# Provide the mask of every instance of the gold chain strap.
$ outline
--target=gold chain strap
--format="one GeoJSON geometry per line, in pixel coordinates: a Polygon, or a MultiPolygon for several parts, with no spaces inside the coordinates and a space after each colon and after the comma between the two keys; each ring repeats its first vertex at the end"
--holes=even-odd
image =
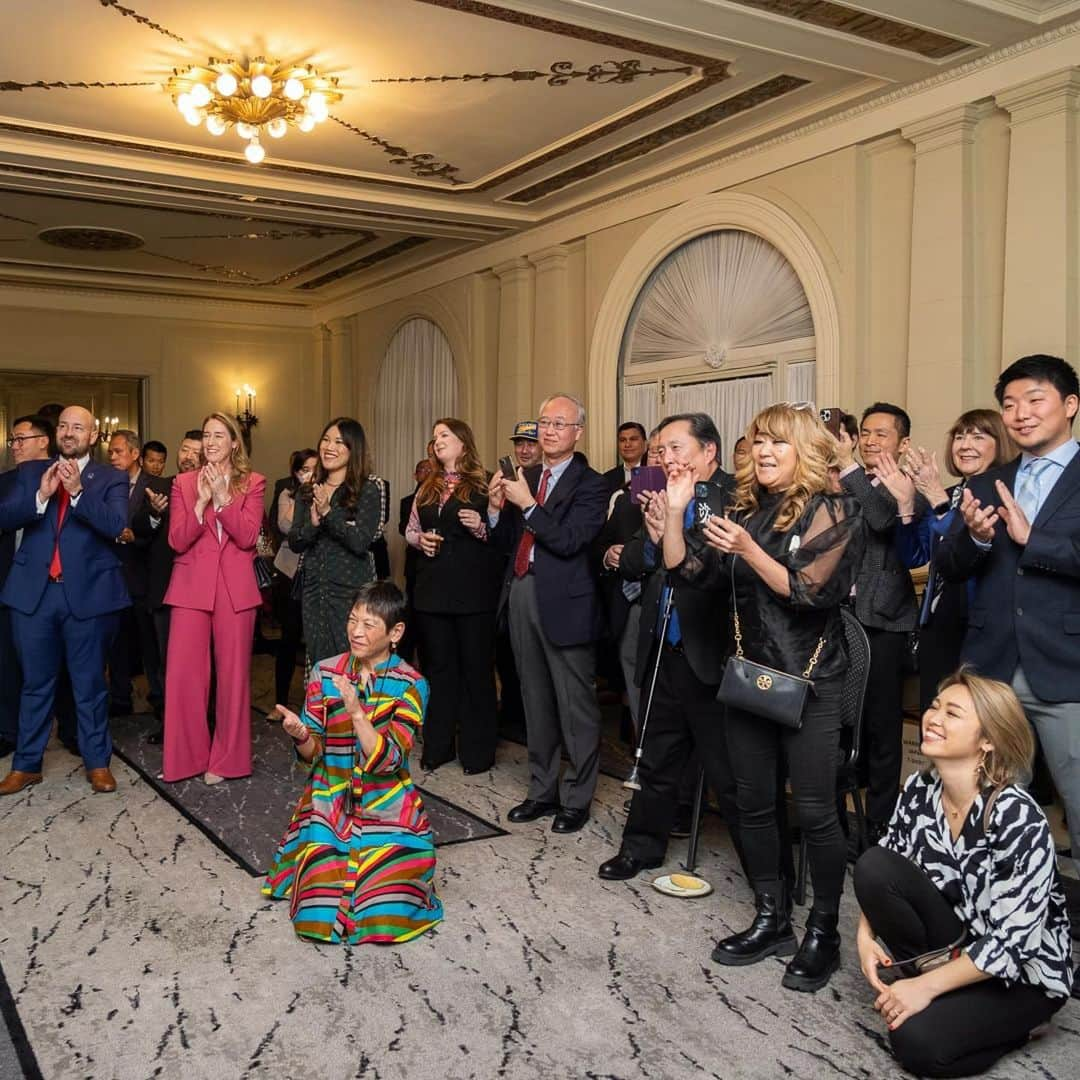
{"type": "Polygon", "coordinates": [[[803,673],[803,678],[810,678],[812,672],[820,656],[822,650],[826,643],[824,637],[819,639],[816,649],[811,657],[807,666],[803,673]]]}

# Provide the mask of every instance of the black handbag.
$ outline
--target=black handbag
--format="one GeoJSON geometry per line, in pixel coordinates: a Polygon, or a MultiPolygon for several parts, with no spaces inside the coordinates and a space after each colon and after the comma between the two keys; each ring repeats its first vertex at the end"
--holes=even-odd
{"type": "Polygon", "coordinates": [[[271,588],[273,579],[273,572],[269,560],[257,555],[253,561],[256,582],[258,590],[262,592],[271,588]]]}
{"type": "Polygon", "coordinates": [[[733,555],[731,572],[735,654],[728,659],[716,700],[730,707],[737,708],[794,730],[801,729],[806,699],[814,684],[810,677],[825,644],[824,636],[820,639],[802,676],[794,675],[749,660],[743,655],[741,630],[735,593],[734,559],[733,555]]]}
{"type": "Polygon", "coordinates": [[[294,574],[291,580],[289,593],[291,601],[302,602],[303,592],[303,571],[304,555],[301,554],[294,574]]]}

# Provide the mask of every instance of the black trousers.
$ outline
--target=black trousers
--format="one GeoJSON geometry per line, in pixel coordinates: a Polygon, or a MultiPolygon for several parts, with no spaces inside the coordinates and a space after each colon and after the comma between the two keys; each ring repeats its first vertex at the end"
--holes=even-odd
{"type": "Polygon", "coordinates": [[[302,606],[300,600],[292,597],[293,579],[279,572],[275,577],[273,597],[276,617],[280,627],[280,636],[277,646],[275,658],[275,702],[287,705],[290,687],[297,664],[297,654],[303,637],[302,618],[302,606]]]}
{"type": "Polygon", "coordinates": [[[782,760],[786,757],[795,808],[806,840],[815,908],[832,913],[838,911],[845,873],[847,849],[836,806],[836,778],[839,753],[841,678],[817,679],[814,692],[808,697],[801,729],[793,730],[738,709],[727,710],[727,741],[735,776],[740,830],[747,866],[756,891],[778,895],[780,890],[780,824],[778,818],[778,777],[782,760]]]}
{"type": "Polygon", "coordinates": [[[499,701],[499,723],[508,728],[525,729],[525,717],[521,686],[508,628],[505,623],[497,630],[495,644],[495,664],[499,679],[500,690],[499,701]]]}
{"type": "Polygon", "coordinates": [[[148,699],[155,713],[162,714],[164,699],[163,668],[152,611],[146,606],[145,598],[137,598],[131,607],[120,612],[119,627],[108,654],[110,707],[121,712],[130,712],[132,708],[132,677],[140,663],[148,684],[148,699]]]}
{"type": "MultiPolygon", "coordinates": [[[[639,767],[641,790],[634,792],[620,848],[633,857],[645,861],[663,861],[680,798],[684,773],[692,752],[696,751],[737,850],[741,854],[734,782],[725,735],[724,707],[716,701],[717,686],[700,681],[682,651],[664,644],[639,767]]],[[[648,687],[642,690],[642,716],[648,687]]]]}
{"type": "Polygon", "coordinates": [[[22,686],[22,673],[15,647],[11,619],[11,611],[6,607],[0,607],[0,738],[14,744],[17,738],[19,706],[22,686]]]}
{"type": "Polygon", "coordinates": [[[867,815],[870,821],[882,826],[890,820],[899,792],[903,755],[902,743],[903,731],[902,697],[904,676],[903,667],[907,638],[906,633],[882,630],[866,627],[870,648],[870,661],[864,707],[862,763],[859,776],[867,785],[867,815]]]}
{"type": "Polygon", "coordinates": [[[423,761],[431,767],[455,757],[455,744],[462,767],[471,771],[485,770],[493,763],[497,739],[496,695],[494,680],[494,613],[454,614],[417,612],[421,669],[430,686],[430,700],[423,728],[423,761]]]}
{"type": "MultiPolygon", "coordinates": [[[[1025,984],[1007,985],[1004,981],[994,978],[945,993],[889,1034],[892,1049],[903,1068],[925,1077],[955,1077],[982,1074],[1006,1053],[1025,1044],[1032,1029],[1046,1022],[1068,999],[1048,997],[1040,988],[1025,984]]],[[[965,928],[949,903],[923,871],[906,857],[880,847],[872,847],[861,856],[853,872],[856,897],[873,930],[897,959],[907,959],[954,943],[965,928]]]]}

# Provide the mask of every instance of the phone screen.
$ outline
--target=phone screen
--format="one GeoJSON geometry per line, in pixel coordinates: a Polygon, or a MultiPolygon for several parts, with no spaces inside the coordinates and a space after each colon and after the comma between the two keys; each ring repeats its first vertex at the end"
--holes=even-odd
{"type": "Polygon", "coordinates": [[[630,497],[636,504],[640,493],[662,491],[666,489],[667,481],[665,471],[659,466],[639,466],[632,470],[630,489],[630,497]]]}
{"type": "Polygon", "coordinates": [[[515,465],[513,459],[508,455],[500,458],[498,463],[500,471],[504,478],[508,480],[515,480],[517,476],[515,465]]]}

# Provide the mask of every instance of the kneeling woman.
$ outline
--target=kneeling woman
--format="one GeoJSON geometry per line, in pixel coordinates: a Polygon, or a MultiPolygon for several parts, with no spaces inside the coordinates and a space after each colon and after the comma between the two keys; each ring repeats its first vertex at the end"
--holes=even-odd
{"type": "Polygon", "coordinates": [[[427,682],[393,652],[404,631],[405,600],[395,585],[382,581],[366,584],[357,593],[346,625],[350,652],[315,663],[301,718],[279,704],[284,729],[294,740],[298,757],[311,764],[311,773],[262,889],[265,896],[290,900],[290,914],[298,936],[333,943],[389,943],[407,941],[442,921],[442,906],[434,887],[435,849],[427,815],[408,771],[408,755],[422,724],[428,696],[427,682]]]}
{"type": "Polygon", "coordinates": [[[1016,696],[1008,685],[961,671],[945,680],[923,718],[922,751],[934,767],[908,779],[881,845],[865,852],[854,869],[855,890],[862,910],[857,939],[861,968],[877,995],[875,1006],[887,1023],[892,1048],[902,1066],[922,1076],[949,1077],[982,1073],[1005,1053],[1019,1047],[1067,1001],[1072,983],[1070,928],[1050,829],[1042,810],[1020,784],[1028,772],[1034,752],[1033,733],[1016,696]],[[900,977],[887,985],[879,968],[900,977]]]}

